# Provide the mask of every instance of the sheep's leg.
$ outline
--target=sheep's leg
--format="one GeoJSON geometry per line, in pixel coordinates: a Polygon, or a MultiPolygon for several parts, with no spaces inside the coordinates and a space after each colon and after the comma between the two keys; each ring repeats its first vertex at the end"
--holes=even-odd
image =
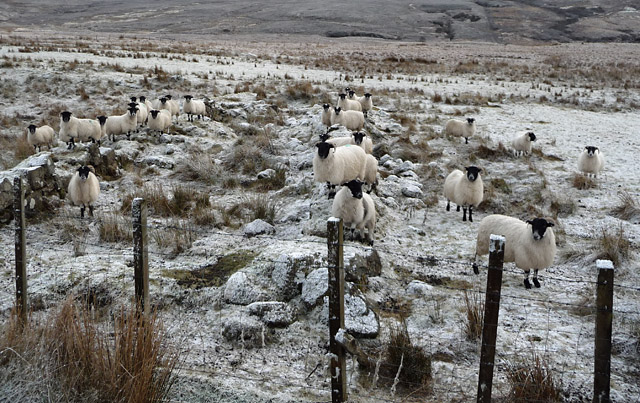
{"type": "Polygon", "coordinates": [[[465,137],[465,144],[468,144],[468,139],[469,138],[465,137]]]}
{"type": "Polygon", "coordinates": [[[534,285],[536,288],[540,288],[540,284],[537,277],[538,277],[538,269],[534,269],[534,273],[533,280],[534,285]]]}
{"type": "Polygon", "coordinates": [[[478,275],[479,273],[479,267],[477,263],[477,250],[476,253],[475,252],[473,262],[472,266],[474,274],[478,275]]]}
{"type": "Polygon", "coordinates": [[[473,206],[469,206],[469,222],[473,222],[472,216],[472,212],[473,206]]]}
{"type": "Polygon", "coordinates": [[[81,218],[84,218],[85,209],[84,204],[81,208],[81,218]]]}
{"type": "Polygon", "coordinates": [[[532,287],[529,281],[529,278],[530,270],[525,270],[525,275],[524,284],[526,289],[531,289],[532,287]]]}
{"type": "Polygon", "coordinates": [[[94,209],[92,205],[87,206],[89,207],[89,214],[92,218],[94,215],[94,209]]]}
{"type": "Polygon", "coordinates": [[[459,212],[460,212],[460,205],[457,205],[456,207],[456,211],[459,212]]]}
{"type": "Polygon", "coordinates": [[[447,202],[446,211],[450,211],[450,202],[448,199],[447,202]]]}
{"type": "Polygon", "coordinates": [[[467,208],[465,207],[461,208],[463,209],[463,218],[462,222],[467,221],[467,208]]]}

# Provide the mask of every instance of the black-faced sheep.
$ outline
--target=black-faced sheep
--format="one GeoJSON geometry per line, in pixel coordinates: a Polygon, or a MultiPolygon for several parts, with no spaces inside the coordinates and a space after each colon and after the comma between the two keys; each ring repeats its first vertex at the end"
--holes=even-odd
{"type": "Polygon", "coordinates": [[[352,180],[344,184],[340,191],[336,195],[332,207],[332,216],[343,219],[343,224],[346,228],[350,228],[353,232],[354,228],[358,230],[358,235],[359,239],[363,238],[363,232],[366,227],[367,231],[366,240],[371,246],[374,243],[373,236],[375,228],[376,216],[375,205],[370,195],[362,192],[362,182],[358,180],[352,180]]]}
{"type": "Polygon", "coordinates": [[[200,119],[206,114],[206,110],[205,103],[199,100],[193,100],[193,96],[189,95],[184,95],[185,101],[183,107],[183,112],[186,113],[189,121],[193,121],[193,115],[197,115],[198,119],[200,119]]]}
{"type": "Polygon", "coordinates": [[[161,134],[171,126],[171,116],[170,112],[166,109],[159,110],[155,109],[151,110],[148,122],[148,126],[150,131],[157,131],[161,133],[161,134]]]}
{"type": "Polygon", "coordinates": [[[513,150],[515,156],[524,155],[529,155],[532,150],[532,142],[536,141],[536,135],[530,131],[520,133],[512,140],[512,144],[513,150]]]}
{"type": "Polygon", "coordinates": [[[59,136],[60,140],[68,144],[68,149],[75,147],[75,140],[82,141],[88,141],[91,139],[100,139],[101,133],[100,125],[97,120],[89,119],[81,119],[73,117],[71,112],[67,111],[62,111],[61,116],[59,136]]]}
{"type": "Polygon", "coordinates": [[[339,97],[337,104],[338,107],[345,111],[351,110],[356,111],[362,111],[362,107],[360,103],[356,100],[347,99],[345,93],[341,93],[340,92],[339,97]]]}
{"type": "Polygon", "coordinates": [[[363,149],[357,146],[347,145],[338,147],[326,142],[321,142],[316,144],[317,151],[313,160],[313,168],[314,180],[317,182],[326,182],[330,189],[329,198],[334,196],[333,190],[336,185],[341,185],[349,181],[356,179],[364,179],[365,173],[366,155],[363,149]]]}
{"type": "Polygon", "coordinates": [[[467,221],[466,213],[469,208],[469,221],[472,222],[472,212],[473,208],[478,206],[483,200],[483,183],[480,175],[481,169],[474,166],[465,167],[466,175],[461,171],[456,169],[449,174],[445,180],[444,187],[444,195],[447,200],[446,210],[450,212],[450,202],[453,201],[457,206],[456,211],[460,211],[461,205],[463,210],[463,221],[467,221]]]}
{"type": "Polygon", "coordinates": [[[135,106],[130,106],[124,115],[108,116],[105,125],[105,135],[113,141],[115,141],[116,135],[125,134],[129,137],[131,133],[137,129],[137,114],[138,108],[135,106]]]}
{"type": "Polygon", "coordinates": [[[364,116],[367,117],[368,113],[373,107],[372,99],[370,93],[365,93],[363,97],[359,97],[356,99],[360,102],[364,116]]]}
{"type": "Polygon", "coordinates": [[[85,208],[89,207],[89,215],[93,217],[93,203],[97,200],[100,193],[100,187],[97,179],[89,166],[81,166],[72,177],[68,186],[68,194],[73,204],[81,207],[81,218],[84,218],[85,208]]]}
{"type": "Polygon", "coordinates": [[[586,174],[595,176],[601,171],[604,166],[604,157],[602,153],[598,147],[592,146],[586,146],[580,155],[578,161],[578,169],[582,172],[586,174]]]}
{"type": "Polygon", "coordinates": [[[466,121],[462,121],[454,119],[447,121],[445,128],[445,134],[456,137],[465,137],[465,144],[468,144],[468,139],[474,135],[476,126],[474,118],[467,118],[466,121]]]}
{"type": "Polygon", "coordinates": [[[334,107],[334,113],[331,118],[331,123],[341,125],[352,131],[358,131],[363,129],[365,121],[363,113],[359,111],[347,110],[348,111],[343,110],[339,107],[334,107]]]}
{"type": "Polygon", "coordinates": [[[34,147],[34,150],[40,151],[45,144],[50,150],[54,141],[55,134],[53,128],[47,125],[44,125],[40,127],[36,127],[36,126],[32,124],[27,127],[27,140],[30,145],[34,147]]]}
{"type": "MultiPolygon", "coordinates": [[[[556,252],[555,236],[552,228],[555,224],[543,218],[537,218],[524,222],[516,218],[496,214],[485,217],[480,223],[478,230],[476,249],[476,255],[485,255],[489,253],[490,234],[505,236],[504,262],[515,262],[516,266],[524,270],[525,274],[524,284],[527,289],[532,288],[529,279],[530,270],[534,269],[533,283],[538,289],[540,285],[538,278],[538,270],[546,268],[552,265],[556,252]]],[[[478,265],[474,263],[474,272],[478,274],[478,265]]]]}

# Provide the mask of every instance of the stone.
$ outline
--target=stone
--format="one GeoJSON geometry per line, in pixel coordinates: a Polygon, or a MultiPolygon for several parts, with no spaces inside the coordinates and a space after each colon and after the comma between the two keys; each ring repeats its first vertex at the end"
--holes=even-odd
{"type": "Polygon", "coordinates": [[[414,168],[414,164],[410,161],[403,161],[398,165],[394,168],[393,173],[397,175],[407,171],[412,171],[416,168],[414,168]]]}
{"type": "Polygon", "coordinates": [[[225,339],[231,342],[238,342],[245,347],[249,348],[262,346],[262,334],[264,330],[264,325],[256,319],[250,316],[243,315],[240,317],[231,317],[225,319],[222,325],[222,334],[225,339]]]}
{"type": "Polygon", "coordinates": [[[432,286],[424,282],[417,280],[413,280],[408,284],[407,288],[407,292],[408,294],[419,295],[426,295],[430,294],[433,288],[432,286]]]}
{"type": "Polygon", "coordinates": [[[380,327],[378,320],[375,314],[367,305],[363,297],[357,295],[345,294],[345,327],[348,333],[358,337],[374,338],[378,335],[380,327]]]}
{"type": "Polygon", "coordinates": [[[267,179],[272,178],[275,176],[276,172],[274,169],[269,168],[258,173],[257,176],[258,179],[267,179]]]}
{"type": "Polygon", "coordinates": [[[248,237],[252,237],[258,235],[267,234],[271,234],[275,233],[275,227],[265,221],[260,219],[257,219],[249,223],[245,226],[243,231],[244,235],[248,237]]]}
{"type": "Polygon", "coordinates": [[[287,303],[275,301],[269,301],[265,302],[255,302],[247,306],[250,314],[258,317],[262,322],[271,327],[286,327],[295,321],[294,309],[287,303]]]}
{"type": "Polygon", "coordinates": [[[345,280],[358,283],[367,282],[368,277],[380,276],[382,268],[380,257],[376,250],[372,248],[366,255],[356,254],[345,267],[345,280]]]}
{"type": "Polygon", "coordinates": [[[420,198],[424,195],[423,194],[421,190],[418,186],[412,184],[408,184],[408,185],[403,186],[401,191],[404,196],[411,198],[420,198]]]}
{"type": "Polygon", "coordinates": [[[302,295],[302,300],[308,307],[313,307],[321,303],[323,298],[328,290],[328,268],[320,268],[313,271],[308,275],[303,283],[301,297],[302,295]]]}
{"type": "Polygon", "coordinates": [[[223,296],[224,296],[224,300],[230,303],[238,305],[247,305],[254,302],[263,301],[266,299],[266,293],[258,286],[252,282],[246,274],[246,273],[239,271],[230,276],[225,285],[223,296]]]}
{"type": "Polygon", "coordinates": [[[305,279],[304,267],[309,263],[309,257],[303,256],[298,256],[280,255],[276,260],[271,276],[271,279],[276,289],[277,297],[285,301],[288,301],[300,295],[303,283],[305,279]]]}

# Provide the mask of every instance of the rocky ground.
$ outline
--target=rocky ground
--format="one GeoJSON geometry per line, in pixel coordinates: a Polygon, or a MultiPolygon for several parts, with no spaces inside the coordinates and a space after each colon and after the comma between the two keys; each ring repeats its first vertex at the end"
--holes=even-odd
{"type": "MultiPolygon", "coordinates": [[[[553,267],[541,274],[542,289],[525,290],[521,271],[508,265],[503,284],[495,394],[509,396],[511,370],[536,355],[544,358],[560,383],[566,401],[588,401],[592,388],[595,258],[617,258],[611,396],[618,401],[638,400],[638,248],[640,232],[639,185],[628,167],[640,150],[636,129],[640,125],[637,47],[623,44],[562,45],[529,47],[482,44],[392,44],[369,39],[345,44],[336,39],[296,42],[199,41],[179,43],[136,38],[54,37],[35,32],[2,37],[2,141],[1,206],[5,211],[12,201],[8,185],[17,172],[27,171],[29,277],[31,304],[37,316],[55,308],[69,294],[91,296],[105,313],[124,302],[133,294],[132,247],[128,234],[131,198],[142,195],[149,201],[151,299],[183,357],[173,399],[183,401],[329,401],[326,231],[331,205],[323,185],[313,182],[311,163],[318,136],[326,130],[320,120],[322,102],[335,103],[337,93],[346,86],[373,93],[375,107],[365,124],[380,163],[378,191],[373,195],[379,215],[373,248],[349,240],[344,247],[347,272],[346,329],[375,360],[396,330],[405,328],[412,344],[432,358],[432,378],[427,389],[413,380],[393,389],[393,376],[348,360],[349,391],[353,401],[468,401],[475,396],[480,342],[466,338],[465,290],[484,299],[485,271],[476,277],[471,270],[477,224],[487,214],[502,213],[525,219],[540,215],[555,219],[559,250],[553,267]],[[146,130],[97,145],[82,144],[70,151],[62,144],[34,156],[21,138],[28,123],[48,123],[58,131],[60,111],[67,109],[79,116],[122,113],[130,95],[154,98],[169,93],[213,100],[208,117],[189,123],[183,114],[167,134],[153,135],[146,130]],[[472,222],[462,222],[460,213],[446,212],[441,186],[449,171],[472,164],[482,168],[486,192],[472,222]],[[82,162],[96,165],[102,190],[95,217],[83,219],[63,194],[72,171],[82,162]],[[598,145],[607,159],[604,174],[592,181],[576,173],[577,156],[585,145],[598,145]],[[475,116],[479,131],[468,143],[440,134],[449,118],[475,116]],[[533,130],[538,137],[532,156],[515,158],[510,150],[510,139],[519,130],[533,130]]],[[[3,318],[8,318],[13,296],[13,233],[10,223],[0,230],[3,269],[0,299],[3,318]]],[[[37,387],[21,396],[23,400],[42,400],[37,387]]],[[[349,135],[340,128],[332,136],[349,135]]]]}

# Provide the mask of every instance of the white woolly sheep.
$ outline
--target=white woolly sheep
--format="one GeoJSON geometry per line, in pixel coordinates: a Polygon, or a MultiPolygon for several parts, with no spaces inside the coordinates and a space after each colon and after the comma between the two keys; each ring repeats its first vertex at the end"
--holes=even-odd
{"type": "MultiPolygon", "coordinates": [[[[136,116],[137,123],[137,127],[143,127],[147,121],[148,115],[148,110],[146,104],[142,100],[138,102],[136,97],[132,96],[130,99],[132,102],[127,105],[130,107],[137,107],[138,109],[136,116]]],[[[136,132],[140,131],[137,128],[136,132]]]]}
{"type": "Polygon", "coordinates": [[[60,128],[59,135],[60,140],[68,144],[68,149],[75,147],[75,140],[86,142],[90,140],[100,139],[101,135],[100,125],[97,120],[89,119],[81,119],[73,117],[71,112],[63,111],[61,114],[60,128]]]}
{"type": "Polygon", "coordinates": [[[183,112],[187,114],[189,121],[193,121],[193,115],[197,115],[198,119],[200,119],[206,114],[206,110],[205,103],[199,100],[193,100],[191,95],[184,95],[185,101],[183,107],[183,112]]]}
{"type": "Polygon", "coordinates": [[[450,211],[450,202],[453,201],[457,206],[456,211],[460,211],[461,205],[463,210],[463,221],[467,220],[466,216],[467,208],[469,209],[469,221],[472,222],[472,212],[473,208],[478,206],[483,200],[483,183],[480,175],[481,169],[474,166],[465,167],[466,175],[461,171],[456,169],[449,174],[445,180],[444,187],[444,195],[447,201],[446,211],[450,211]]]}
{"type": "Polygon", "coordinates": [[[360,146],[367,154],[371,154],[373,147],[372,143],[370,139],[366,137],[366,133],[362,132],[353,132],[351,137],[339,137],[331,138],[328,133],[324,133],[320,135],[320,140],[325,141],[337,147],[342,146],[349,144],[360,146]]]}
{"type": "Polygon", "coordinates": [[[148,122],[148,126],[150,131],[157,131],[161,133],[161,134],[171,126],[171,116],[169,111],[165,109],[160,110],[155,109],[151,110],[148,122]]]}
{"type": "Polygon", "coordinates": [[[115,136],[121,134],[126,134],[128,139],[131,133],[137,129],[137,107],[129,107],[124,115],[108,116],[105,125],[105,134],[113,141],[115,141],[115,136]]]}
{"type": "Polygon", "coordinates": [[[356,111],[362,111],[362,107],[360,103],[356,100],[347,99],[345,94],[340,92],[339,97],[337,104],[338,107],[345,111],[351,110],[356,111]]]}
{"type": "Polygon", "coordinates": [[[330,188],[329,199],[336,195],[333,191],[336,185],[341,185],[354,179],[364,179],[365,169],[366,155],[363,149],[357,146],[347,145],[338,147],[326,142],[321,142],[316,144],[317,151],[313,160],[313,168],[314,180],[317,182],[326,182],[330,188]]]}
{"type": "Polygon", "coordinates": [[[147,123],[148,119],[148,114],[153,108],[154,110],[152,103],[144,96],[140,96],[139,98],[139,102],[145,104],[145,105],[147,109],[147,121],[145,121],[145,125],[147,123]]]}
{"type": "Polygon", "coordinates": [[[363,97],[359,97],[357,98],[358,102],[360,102],[364,116],[367,117],[368,113],[373,107],[372,99],[370,93],[365,93],[363,97]]]}
{"type": "Polygon", "coordinates": [[[53,144],[55,135],[54,129],[47,125],[44,125],[40,127],[36,127],[36,126],[32,124],[27,127],[27,140],[30,145],[34,147],[34,150],[41,151],[43,145],[46,145],[50,150],[53,144]]]}
{"type": "Polygon", "coordinates": [[[356,100],[359,98],[355,96],[355,91],[347,87],[345,90],[345,94],[347,95],[347,99],[352,100],[356,100]]]}
{"type": "Polygon", "coordinates": [[[369,193],[375,190],[377,186],[378,180],[377,182],[378,161],[372,154],[366,154],[365,166],[364,181],[369,187],[369,193]]]}
{"type": "Polygon", "coordinates": [[[85,207],[89,207],[89,215],[93,217],[93,203],[97,200],[100,193],[100,188],[98,180],[89,166],[81,166],[73,176],[70,181],[68,187],[68,194],[73,204],[81,207],[81,218],[84,218],[85,207]]]}
{"type": "Polygon", "coordinates": [[[170,101],[167,97],[163,97],[153,102],[153,109],[161,110],[165,110],[169,111],[170,117],[171,120],[174,116],[172,115],[177,115],[174,111],[173,101],[170,101]]]}
{"type": "Polygon", "coordinates": [[[362,112],[356,111],[345,111],[338,107],[334,107],[334,113],[331,119],[332,124],[338,124],[343,126],[350,130],[355,131],[363,130],[362,129],[364,126],[364,116],[362,112]]]}
{"type": "MultiPolygon", "coordinates": [[[[476,255],[485,255],[489,253],[490,234],[505,236],[504,262],[515,262],[517,267],[524,270],[525,274],[524,286],[528,289],[532,288],[529,279],[530,270],[534,269],[533,283],[537,289],[541,286],[538,280],[538,270],[546,268],[552,265],[556,252],[555,236],[551,227],[555,224],[542,218],[537,218],[524,222],[516,218],[496,214],[485,217],[480,223],[478,230],[476,249],[476,255]]],[[[478,266],[474,261],[474,272],[478,274],[478,266]]]]}
{"type": "Polygon", "coordinates": [[[178,102],[172,99],[172,97],[170,94],[164,96],[167,100],[167,105],[168,103],[170,107],[171,117],[176,116],[176,119],[178,119],[180,112],[180,107],[178,102]]]}
{"type": "Polygon", "coordinates": [[[517,134],[515,138],[512,140],[512,144],[513,150],[515,156],[524,155],[529,155],[532,150],[532,142],[536,141],[536,137],[534,133],[530,131],[522,132],[517,134]]]}
{"type": "Polygon", "coordinates": [[[323,109],[321,117],[322,123],[328,128],[333,125],[332,124],[332,117],[334,113],[334,109],[327,103],[323,104],[323,109]]]}
{"type": "Polygon", "coordinates": [[[598,147],[592,146],[586,146],[580,155],[578,161],[578,169],[582,172],[588,175],[596,176],[601,171],[604,166],[604,157],[602,153],[598,147]]]}
{"type": "Polygon", "coordinates": [[[358,180],[353,180],[346,183],[336,195],[332,205],[332,216],[343,219],[343,225],[348,228],[353,232],[354,228],[358,230],[358,238],[363,239],[363,232],[366,226],[367,232],[366,239],[371,246],[374,243],[373,236],[375,228],[376,216],[375,205],[370,195],[362,192],[362,182],[358,180]]]}
{"type": "Polygon", "coordinates": [[[354,141],[354,143],[359,146],[363,148],[367,154],[372,154],[373,150],[373,145],[371,139],[363,132],[355,132],[352,134],[354,141]]]}
{"type": "Polygon", "coordinates": [[[468,144],[468,139],[474,135],[476,127],[474,118],[467,118],[466,121],[452,119],[447,122],[445,126],[445,134],[456,137],[465,137],[465,144],[468,144]]]}
{"type": "Polygon", "coordinates": [[[101,115],[96,118],[100,126],[100,130],[101,132],[100,137],[101,138],[97,140],[98,145],[100,145],[100,139],[104,138],[105,136],[106,138],[106,123],[107,117],[101,115]]]}

